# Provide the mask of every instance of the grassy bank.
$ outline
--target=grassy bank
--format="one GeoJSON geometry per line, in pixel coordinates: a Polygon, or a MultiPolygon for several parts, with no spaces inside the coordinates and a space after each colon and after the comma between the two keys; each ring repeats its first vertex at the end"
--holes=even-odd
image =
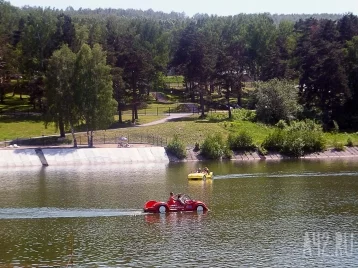
{"type": "MultiPolygon", "coordinates": [[[[226,139],[230,133],[238,132],[244,130],[252,136],[255,144],[258,145],[262,143],[266,136],[274,131],[275,127],[266,126],[262,124],[258,124],[246,121],[237,121],[233,122],[229,121],[215,122],[199,119],[198,115],[194,115],[187,118],[182,118],[175,121],[166,122],[161,124],[138,128],[130,128],[107,130],[108,135],[111,131],[115,136],[151,135],[155,136],[157,135],[169,141],[173,138],[175,134],[179,134],[179,139],[187,146],[193,146],[197,143],[202,143],[206,137],[212,134],[220,133],[226,139]]],[[[352,139],[354,145],[358,145],[358,133],[342,133],[334,134],[325,132],[324,137],[329,147],[333,147],[335,143],[340,142],[346,145],[348,138],[352,139]]]]}
{"type": "MultiPolygon", "coordinates": [[[[177,134],[182,142],[187,146],[193,146],[197,143],[202,143],[209,134],[221,133],[225,139],[231,133],[239,132],[244,130],[252,137],[255,144],[260,145],[266,136],[274,131],[275,127],[239,119],[231,120],[227,120],[227,111],[220,111],[212,116],[209,115],[206,119],[200,119],[198,115],[193,115],[189,117],[167,122],[161,124],[144,127],[132,127],[131,122],[131,113],[124,112],[123,116],[124,125],[114,124],[111,129],[104,131],[96,131],[97,135],[103,136],[103,132],[116,137],[123,136],[157,136],[169,141],[177,134]]],[[[0,141],[22,138],[38,137],[44,135],[51,135],[58,134],[52,124],[46,129],[43,124],[41,116],[29,115],[10,117],[0,115],[0,141]]],[[[139,110],[139,119],[137,124],[144,124],[164,118],[169,109],[174,110],[177,104],[165,104],[153,103],[139,110]]],[[[346,144],[349,137],[354,145],[358,145],[358,133],[325,133],[324,137],[328,146],[331,147],[338,143],[346,144]]],[[[7,107],[15,107],[19,105],[25,109],[29,107],[23,104],[26,101],[16,100],[16,97],[11,100],[6,99],[7,107]]],[[[118,116],[115,116],[115,120],[118,121],[118,116]]]]}
{"type": "MultiPolygon", "coordinates": [[[[229,121],[215,122],[200,119],[196,114],[187,118],[183,118],[167,122],[161,124],[144,127],[122,127],[114,129],[110,129],[106,130],[107,135],[124,136],[142,135],[145,136],[149,135],[162,137],[164,139],[171,140],[175,134],[179,134],[180,140],[187,146],[193,146],[197,143],[202,143],[209,134],[221,133],[225,139],[231,133],[246,130],[252,136],[255,144],[261,144],[265,137],[274,130],[274,127],[254,123],[246,121],[237,121],[233,122],[229,121]]],[[[44,135],[52,135],[57,133],[52,125],[46,129],[37,116],[32,118],[20,119],[6,118],[8,119],[0,118],[0,140],[33,137],[44,135]]],[[[335,143],[339,142],[346,144],[349,137],[355,145],[358,145],[358,133],[325,133],[324,136],[328,146],[332,147],[335,143]]],[[[163,116],[144,115],[140,117],[138,124],[142,124],[158,120],[165,117],[163,116]]],[[[124,120],[130,120],[130,115],[124,115],[124,120]]],[[[96,131],[97,135],[102,135],[103,131],[96,131]]]]}

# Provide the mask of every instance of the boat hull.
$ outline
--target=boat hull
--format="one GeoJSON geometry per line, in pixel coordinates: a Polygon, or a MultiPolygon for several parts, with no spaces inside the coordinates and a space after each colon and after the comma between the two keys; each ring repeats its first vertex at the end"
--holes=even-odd
{"type": "Polygon", "coordinates": [[[213,172],[211,172],[208,174],[200,172],[196,173],[192,173],[188,174],[188,180],[198,180],[213,179],[213,172]]]}
{"type": "Polygon", "coordinates": [[[199,212],[208,211],[208,207],[202,202],[200,201],[190,200],[184,203],[177,203],[169,205],[168,203],[155,201],[156,200],[151,200],[147,202],[146,203],[144,207],[144,212],[151,213],[160,213],[181,212],[192,212],[196,211],[199,212]]]}

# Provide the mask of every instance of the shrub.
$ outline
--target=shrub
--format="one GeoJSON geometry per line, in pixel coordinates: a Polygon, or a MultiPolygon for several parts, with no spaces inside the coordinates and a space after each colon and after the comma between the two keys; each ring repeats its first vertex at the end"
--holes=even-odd
{"type": "Polygon", "coordinates": [[[269,150],[280,151],[281,147],[282,148],[284,141],[284,131],[280,129],[277,129],[272,133],[267,136],[264,140],[262,144],[263,147],[269,150]]]}
{"type": "Polygon", "coordinates": [[[285,120],[290,120],[293,118],[297,118],[302,109],[298,102],[299,95],[298,94],[298,89],[296,88],[294,83],[284,80],[275,79],[265,82],[259,82],[255,84],[256,92],[256,97],[257,101],[256,106],[256,111],[258,120],[268,123],[275,123],[282,119],[285,120]]]}
{"type": "Polygon", "coordinates": [[[286,135],[286,136],[284,140],[283,145],[280,151],[285,155],[295,157],[299,157],[303,156],[305,152],[304,149],[305,145],[304,141],[300,135],[299,133],[294,133],[297,135],[286,135]]]}
{"type": "Polygon", "coordinates": [[[303,139],[305,144],[304,149],[305,153],[310,153],[314,152],[323,151],[326,147],[326,143],[323,137],[322,132],[323,131],[303,131],[301,132],[301,136],[303,139]]]}
{"type": "Polygon", "coordinates": [[[256,122],[256,111],[249,110],[245,109],[236,109],[232,111],[232,115],[234,120],[241,120],[245,121],[256,122]]]}
{"type": "Polygon", "coordinates": [[[207,115],[207,119],[210,121],[208,122],[219,122],[227,120],[227,114],[225,113],[210,113],[207,115]]]}
{"type": "Polygon", "coordinates": [[[318,125],[314,120],[305,119],[307,120],[299,121],[291,121],[289,125],[286,125],[285,129],[287,130],[294,131],[315,131],[322,132],[322,127],[319,123],[318,125]]]}
{"type": "Polygon", "coordinates": [[[276,127],[278,127],[280,129],[285,129],[287,127],[287,123],[283,120],[282,119],[280,120],[279,121],[276,125],[276,127]]]}
{"type": "Polygon", "coordinates": [[[200,146],[198,142],[195,143],[194,151],[196,152],[200,150],[200,146]]]}
{"type": "Polygon", "coordinates": [[[174,137],[172,141],[167,145],[167,151],[175,156],[179,159],[184,159],[186,156],[186,150],[185,146],[179,139],[177,135],[174,135],[174,137]]]}
{"type": "Polygon", "coordinates": [[[262,145],[258,145],[260,146],[257,146],[257,151],[259,155],[263,155],[261,156],[267,155],[268,152],[267,151],[262,145]]]}
{"type": "Polygon", "coordinates": [[[239,134],[235,135],[230,134],[228,140],[229,148],[232,150],[250,150],[254,148],[253,139],[251,135],[245,131],[241,131],[239,134]]]}
{"type": "Polygon", "coordinates": [[[347,140],[347,144],[345,144],[349,147],[353,147],[354,145],[352,140],[350,136],[347,140]]]}
{"type": "Polygon", "coordinates": [[[333,121],[333,128],[332,132],[336,134],[337,133],[339,132],[339,127],[338,123],[334,120],[333,121]]]}
{"type": "Polygon", "coordinates": [[[338,151],[343,151],[345,150],[344,145],[342,142],[337,142],[339,141],[334,140],[333,145],[335,150],[338,151]]]}
{"type": "Polygon", "coordinates": [[[266,137],[262,145],[265,149],[278,151],[285,155],[297,157],[302,156],[305,154],[324,150],[326,146],[321,126],[317,124],[311,120],[305,121],[294,121],[282,129],[277,129],[271,134],[266,137]]]}
{"type": "Polygon", "coordinates": [[[227,150],[225,144],[221,135],[219,134],[215,134],[217,135],[211,135],[206,138],[201,146],[201,154],[205,157],[209,159],[218,159],[222,158],[225,154],[226,150],[227,150]]]}

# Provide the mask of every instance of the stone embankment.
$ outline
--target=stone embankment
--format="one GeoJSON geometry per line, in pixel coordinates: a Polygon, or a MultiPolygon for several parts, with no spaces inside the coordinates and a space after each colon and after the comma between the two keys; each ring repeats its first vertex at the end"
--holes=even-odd
{"type": "MultiPolygon", "coordinates": [[[[129,148],[117,148],[117,145],[107,144],[99,148],[81,148],[63,147],[41,148],[6,148],[0,149],[0,167],[15,167],[38,166],[81,165],[110,164],[133,163],[165,163],[179,161],[174,156],[167,154],[164,147],[156,147],[148,145],[133,145],[129,148]]],[[[332,159],[356,157],[358,161],[358,147],[347,147],[345,151],[338,151],[331,149],[323,152],[306,155],[301,159],[332,159]]],[[[256,152],[237,152],[233,154],[232,161],[264,160],[267,161],[273,160],[290,159],[279,154],[270,153],[265,156],[261,156],[256,152]]],[[[192,149],[187,149],[187,158],[183,161],[201,161],[206,160],[197,152],[192,149]]]]}
{"type": "MultiPolygon", "coordinates": [[[[337,158],[358,157],[358,147],[346,147],[345,151],[338,151],[333,149],[329,149],[323,152],[308,154],[300,159],[328,159],[337,158]]],[[[272,160],[291,159],[289,158],[276,153],[269,153],[264,156],[260,155],[256,152],[235,152],[231,160],[235,161],[254,160],[272,160]]],[[[198,161],[205,160],[200,154],[192,149],[187,149],[187,156],[186,161],[198,161]]]]}

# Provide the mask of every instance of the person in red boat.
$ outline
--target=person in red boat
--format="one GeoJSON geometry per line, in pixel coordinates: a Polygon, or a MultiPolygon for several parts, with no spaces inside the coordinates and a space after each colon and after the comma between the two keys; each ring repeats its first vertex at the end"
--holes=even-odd
{"type": "Polygon", "coordinates": [[[168,205],[174,205],[176,202],[176,200],[173,192],[170,192],[170,196],[168,202],[167,201],[168,205]]]}

